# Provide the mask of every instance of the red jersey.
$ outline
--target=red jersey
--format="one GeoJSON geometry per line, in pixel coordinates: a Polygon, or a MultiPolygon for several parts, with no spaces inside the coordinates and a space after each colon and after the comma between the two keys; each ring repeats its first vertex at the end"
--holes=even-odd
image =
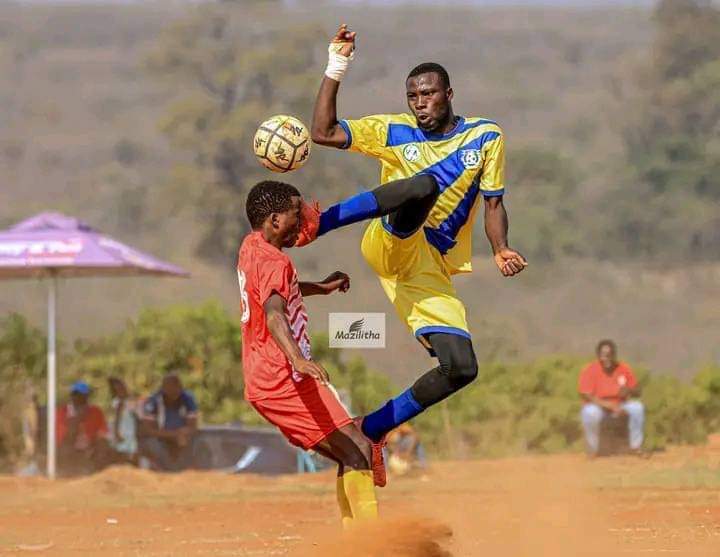
{"type": "MultiPolygon", "coordinates": [[[[88,405],[86,412],[79,426],[74,448],[79,449],[83,449],[87,448],[91,445],[99,438],[107,434],[108,430],[104,415],[101,409],[95,405],[88,405]]],[[[68,431],[68,420],[76,415],[75,407],[70,403],[58,408],[56,415],[56,439],[58,444],[62,443],[67,435],[68,431]]]]}
{"type": "Polygon", "coordinates": [[[622,402],[625,398],[620,396],[620,388],[625,387],[631,389],[637,386],[637,381],[632,371],[629,366],[622,362],[618,364],[611,374],[606,374],[599,362],[595,361],[587,365],[580,375],[578,389],[580,393],[594,396],[601,399],[610,400],[617,402],[622,402]]]}
{"type": "Polygon", "coordinates": [[[265,240],[261,232],[257,231],[247,235],[240,246],[237,271],[241,294],[242,357],[245,386],[245,398],[249,401],[283,397],[299,391],[303,385],[309,387],[313,380],[294,371],[290,363],[269,331],[263,305],[272,294],[276,293],[286,299],[286,316],[294,338],[305,358],[310,359],[310,342],[307,330],[308,318],[301,293],[296,269],[288,256],[265,240]]]}

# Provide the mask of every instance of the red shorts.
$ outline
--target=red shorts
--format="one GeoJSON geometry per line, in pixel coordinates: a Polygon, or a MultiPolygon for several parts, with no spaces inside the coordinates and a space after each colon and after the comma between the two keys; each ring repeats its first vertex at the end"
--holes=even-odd
{"type": "Polygon", "coordinates": [[[307,450],[313,447],[334,431],[353,422],[352,419],[332,388],[311,380],[316,387],[293,393],[286,397],[250,401],[254,408],[268,421],[280,429],[284,436],[293,444],[307,450]]]}

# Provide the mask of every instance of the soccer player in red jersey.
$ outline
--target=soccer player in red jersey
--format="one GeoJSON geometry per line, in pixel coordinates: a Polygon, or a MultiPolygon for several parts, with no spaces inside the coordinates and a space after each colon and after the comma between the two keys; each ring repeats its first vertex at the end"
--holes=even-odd
{"type": "Polygon", "coordinates": [[[338,271],[319,282],[300,282],[294,265],[282,249],[294,246],[300,233],[302,198],[300,192],[291,185],[273,181],[263,181],[254,186],[249,193],[246,205],[246,211],[252,230],[244,239],[240,248],[237,271],[241,293],[242,348],[245,397],[264,418],[277,427],[290,442],[306,450],[312,449],[338,463],[337,498],[344,526],[349,526],[353,520],[363,520],[377,517],[377,502],[373,485],[371,444],[353,421],[330,385],[327,371],[312,359],[307,329],[308,319],[303,300],[303,296],[324,295],[337,291],[346,292],[350,285],[349,276],[338,271]]]}

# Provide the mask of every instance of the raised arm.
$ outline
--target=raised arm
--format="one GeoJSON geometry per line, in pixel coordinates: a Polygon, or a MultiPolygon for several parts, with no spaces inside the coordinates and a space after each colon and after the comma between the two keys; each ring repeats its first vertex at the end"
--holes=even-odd
{"type": "Polygon", "coordinates": [[[346,131],[338,124],[336,108],[337,94],[340,83],[324,75],[316,100],[313,115],[311,130],[311,138],[314,143],[326,146],[338,148],[342,148],[347,145],[348,137],[346,131]]]}
{"type": "Polygon", "coordinates": [[[337,120],[337,95],[341,79],[354,50],[355,33],[348,30],[347,25],[343,24],[339,28],[330,45],[328,65],[320,86],[314,109],[311,130],[312,141],[318,144],[339,148],[346,147],[349,137],[337,120]]]}

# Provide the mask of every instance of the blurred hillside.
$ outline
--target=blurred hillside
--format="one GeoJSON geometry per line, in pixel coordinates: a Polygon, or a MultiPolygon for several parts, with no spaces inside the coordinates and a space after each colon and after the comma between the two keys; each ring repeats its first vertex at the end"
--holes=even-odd
{"type": "MultiPolygon", "coordinates": [[[[508,197],[512,243],[530,257],[532,265],[520,278],[505,282],[490,265],[480,226],[477,231],[478,272],[457,282],[466,300],[478,350],[485,357],[523,358],[553,350],[589,355],[598,336],[615,336],[626,358],[682,375],[701,361],[720,358],[715,339],[720,313],[710,301],[720,299],[720,247],[717,169],[717,129],[705,124],[718,107],[713,89],[718,53],[711,48],[677,53],[671,36],[659,43],[664,21],[641,9],[500,8],[474,9],[344,7],[297,1],[290,7],[274,2],[226,2],[209,10],[169,3],[93,6],[0,5],[0,225],[5,226],[32,213],[50,208],[74,214],[106,232],[190,269],[194,276],[187,281],[87,280],[64,283],[60,300],[61,332],[68,339],[115,330],[143,306],[217,298],[230,307],[237,303],[233,250],[243,232],[242,201],[248,184],[267,175],[251,160],[248,140],[257,121],[274,112],[290,111],[309,123],[313,97],[324,66],[326,40],[341,19],[359,32],[358,55],[340,93],[341,116],[404,110],[403,76],[419,61],[434,60],[448,67],[456,93],[455,112],[492,117],[506,129],[508,147],[508,197]],[[678,76],[655,63],[669,51],[698,64],[699,72],[678,76]],[[653,139],[673,136],[671,144],[653,139]]],[[[412,376],[430,363],[400,324],[359,254],[360,226],[293,254],[307,275],[323,275],[339,267],[354,274],[354,295],[309,303],[316,330],[324,330],[327,311],[387,311],[391,350],[409,355],[387,370],[390,349],[367,353],[370,363],[400,378],[412,376]]],[[[362,157],[316,148],[307,167],[286,178],[326,203],[378,180],[375,163],[362,157]]],[[[0,312],[19,310],[42,324],[45,293],[40,284],[2,283],[0,312]]],[[[693,34],[693,24],[674,16],[680,40],[693,34]]]]}

